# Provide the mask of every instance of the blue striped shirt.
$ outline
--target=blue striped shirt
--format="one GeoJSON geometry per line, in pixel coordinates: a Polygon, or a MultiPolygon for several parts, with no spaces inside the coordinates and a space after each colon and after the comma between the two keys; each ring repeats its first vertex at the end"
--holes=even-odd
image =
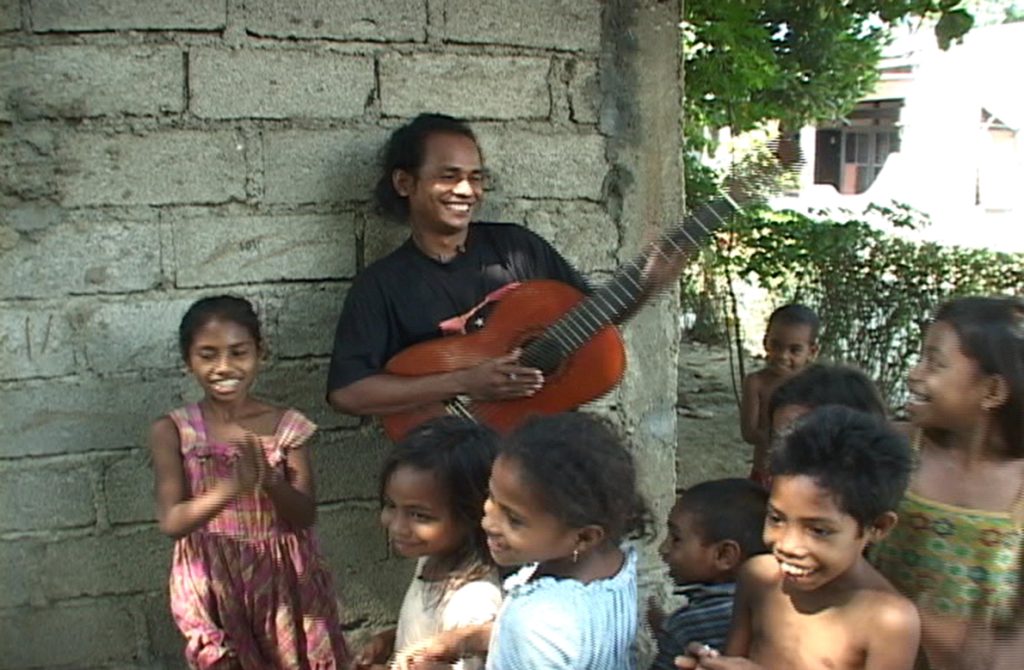
{"type": "Polygon", "coordinates": [[[635,670],[637,666],[636,637],[638,624],[636,554],[632,548],[624,548],[626,556],[623,566],[614,576],[585,584],[577,580],[545,576],[528,581],[537,566],[528,566],[505,581],[508,591],[492,632],[486,666],[486,670],[635,670]]]}
{"type": "Polygon", "coordinates": [[[730,627],[736,583],[686,585],[675,592],[688,597],[688,603],[674,612],[663,622],[661,630],[656,632],[658,654],[652,666],[653,670],[676,670],[672,659],[683,654],[690,642],[701,642],[722,651],[730,627]]]}

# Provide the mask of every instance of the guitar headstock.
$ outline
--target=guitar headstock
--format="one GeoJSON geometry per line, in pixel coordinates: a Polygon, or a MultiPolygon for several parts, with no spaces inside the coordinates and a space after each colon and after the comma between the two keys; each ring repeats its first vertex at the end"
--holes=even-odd
{"type": "Polygon", "coordinates": [[[690,211],[683,222],[669,229],[663,237],[660,252],[664,254],[687,253],[697,248],[717,230],[723,226],[742,208],[763,203],[771,196],[796,187],[798,174],[804,162],[797,142],[792,137],[775,137],[751,151],[735,164],[723,182],[722,195],[690,211]]]}
{"type": "Polygon", "coordinates": [[[735,164],[723,181],[722,192],[740,206],[746,206],[763,203],[768,197],[796,188],[799,174],[805,162],[797,142],[794,138],[785,136],[776,136],[748,153],[735,164]]]}

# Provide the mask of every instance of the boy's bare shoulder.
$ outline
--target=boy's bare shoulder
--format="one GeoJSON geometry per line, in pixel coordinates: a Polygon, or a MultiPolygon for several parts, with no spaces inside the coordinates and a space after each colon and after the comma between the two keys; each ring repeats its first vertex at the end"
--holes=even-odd
{"type": "Polygon", "coordinates": [[[894,592],[879,594],[879,601],[876,607],[876,614],[874,619],[883,630],[896,634],[901,634],[910,628],[917,629],[920,625],[918,609],[910,600],[901,594],[894,592]]]}
{"type": "Polygon", "coordinates": [[[751,391],[759,391],[770,386],[775,383],[775,375],[767,368],[763,368],[747,374],[744,378],[743,387],[751,391]]]}
{"type": "Polygon", "coordinates": [[[858,591],[851,603],[858,610],[859,616],[869,623],[876,634],[889,635],[900,635],[912,630],[916,631],[920,626],[917,608],[910,600],[900,593],[879,573],[871,566],[869,577],[858,591]]]}
{"type": "Polygon", "coordinates": [[[771,369],[767,367],[764,367],[747,374],[746,378],[750,380],[759,382],[760,383],[764,383],[768,381],[773,380],[776,376],[771,369]]]}
{"type": "Polygon", "coordinates": [[[741,567],[738,578],[748,590],[757,590],[770,588],[778,583],[780,579],[780,571],[778,561],[770,554],[762,554],[749,558],[741,567]]]}

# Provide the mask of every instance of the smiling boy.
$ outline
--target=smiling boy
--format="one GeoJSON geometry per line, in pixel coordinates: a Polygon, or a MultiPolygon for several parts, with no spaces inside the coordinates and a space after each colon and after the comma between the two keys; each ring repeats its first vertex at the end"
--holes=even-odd
{"type": "Polygon", "coordinates": [[[775,309],[769,318],[763,341],[765,352],[765,367],[746,376],[743,381],[741,403],[741,433],[744,440],[754,446],[751,478],[766,485],[765,470],[767,465],[770,425],[767,409],[770,397],[775,388],[813,362],[818,352],[819,318],[813,310],[801,304],[788,304],[775,309]]]}
{"type": "Polygon", "coordinates": [[[878,419],[847,408],[830,406],[816,410],[800,422],[771,460],[772,485],[763,537],[772,554],[752,558],[741,570],[731,630],[723,653],[697,644],[690,647],[691,656],[677,659],[677,667],[713,670],[749,670],[755,668],[798,670],[912,670],[921,633],[918,615],[912,603],[897,592],[863,557],[865,547],[885,536],[897,521],[895,509],[907,486],[912,458],[904,439],[878,419]]]}

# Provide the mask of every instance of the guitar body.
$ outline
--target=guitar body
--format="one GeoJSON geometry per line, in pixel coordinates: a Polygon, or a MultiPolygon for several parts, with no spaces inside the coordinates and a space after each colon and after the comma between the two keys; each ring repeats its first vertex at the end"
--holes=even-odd
{"type": "Polygon", "coordinates": [[[587,296],[573,287],[554,280],[531,280],[523,283],[500,299],[485,326],[475,333],[441,338],[409,347],[393,357],[384,367],[391,375],[420,376],[462,370],[522,348],[521,364],[543,370],[546,383],[533,397],[489,402],[469,402],[459,398],[422,406],[414,411],[382,416],[385,432],[395,442],[426,420],[447,414],[468,416],[503,433],[511,430],[531,416],[568,411],[608,393],[620,380],[626,368],[625,348],[615,324],[623,323],[648,298],[646,269],[651,261],[679,259],[699,247],[700,242],[736,212],[739,206],[728,196],[703,205],[662,235],[652,248],[618,270],[611,279],[587,296]]]}
{"type": "MultiPolygon", "coordinates": [[[[522,284],[502,298],[481,330],[470,334],[444,337],[412,346],[396,354],[385,366],[388,373],[406,376],[419,376],[453,371],[470,367],[528,344],[586,297],[572,286],[553,280],[531,280],[522,284]]],[[[560,364],[554,371],[546,374],[543,388],[531,397],[491,402],[472,402],[469,408],[474,418],[500,432],[508,432],[532,415],[552,414],[573,409],[610,391],[621,380],[626,364],[625,350],[617,327],[609,325],[599,330],[560,364]]],[[[382,416],[385,431],[392,440],[398,441],[413,428],[426,420],[449,413],[445,405],[441,402],[427,405],[410,412],[382,416]]]]}

